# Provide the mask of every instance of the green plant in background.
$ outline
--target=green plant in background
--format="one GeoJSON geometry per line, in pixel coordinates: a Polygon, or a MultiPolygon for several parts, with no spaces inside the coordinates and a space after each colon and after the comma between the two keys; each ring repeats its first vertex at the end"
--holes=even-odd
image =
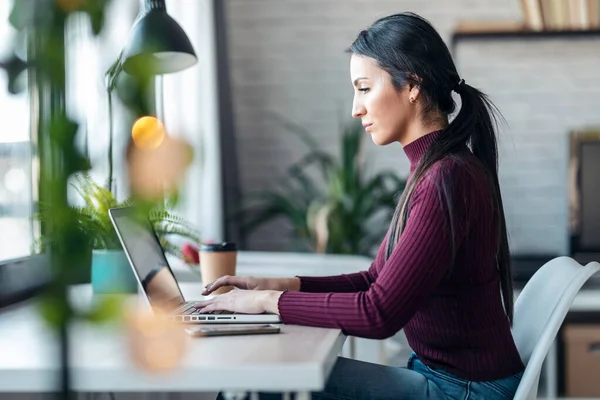
{"type": "Polygon", "coordinates": [[[391,171],[383,171],[368,177],[362,155],[363,140],[366,136],[359,122],[349,124],[343,128],[340,137],[340,154],[338,158],[326,152],[302,126],[274,116],[283,127],[298,136],[308,149],[308,153],[288,168],[285,174],[275,183],[274,188],[253,192],[248,195],[240,213],[242,233],[248,234],[269,221],[282,217],[291,224],[294,237],[299,240],[304,249],[324,253],[372,255],[385,233],[389,216],[394,210],[396,196],[400,196],[406,182],[391,171]]]}
{"type": "MultiPolygon", "coordinates": [[[[102,186],[98,185],[88,173],[76,174],[72,186],[83,200],[85,204],[81,206],[70,206],[76,216],[76,221],[79,232],[84,236],[92,249],[122,250],[119,239],[109,217],[108,210],[112,208],[130,207],[135,205],[134,198],[129,198],[122,202],[118,201],[111,191],[102,186]]],[[[149,219],[157,234],[163,248],[167,253],[183,259],[180,248],[172,239],[176,238],[187,239],[195,243],[200,242],[200,233],[194,227],[181,217],[172,212],[176,202],[168,200],[154,205],[149,211],[149,219]]],[[[45,247],[43,237],[38,242],[37,250],[41,251],[45,247]]],[[[42,218],[40,213],[37,218],[42,218]]]]}

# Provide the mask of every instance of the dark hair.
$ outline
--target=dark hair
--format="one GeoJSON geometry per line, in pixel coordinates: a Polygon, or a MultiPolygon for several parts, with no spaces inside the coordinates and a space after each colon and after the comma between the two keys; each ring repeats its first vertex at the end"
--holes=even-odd
{"type": "MultiPolygon", "coordinates": [[[[409,85],[417,85],[425,104],[422,117],[425,122],[430,122],[441,116],[445,118],[455,110],[456,106],[451,94],[454,89],[460,96],[462,105],[458,115],[439,135],[420,161],[400,198],[395,210],[390,227],[386,253],[388,258],[402,233],[408,215],[410,198],[421,179],[434,164],[449,156],[461,162],[460,150],[468,146],[481,163],[490,183],[498,225],[497,267],[500,272],[501,287],[505,311],[511,323],[513,318],[513,286],[510,264],[508,239],[498,176],[498,151],[495,131],[498,111],[485,94],[461,80],[446,44],[428,21],[414,13],[401,13],[382,18],[360,33],[348,51],[352,53],[372,58],[391,75],[393,84],[399,90],[409,85]]],[[[441,182],[447,210],[452,243],[452,256],[454,259],[454,229],[451,182],[441,182]]]]}

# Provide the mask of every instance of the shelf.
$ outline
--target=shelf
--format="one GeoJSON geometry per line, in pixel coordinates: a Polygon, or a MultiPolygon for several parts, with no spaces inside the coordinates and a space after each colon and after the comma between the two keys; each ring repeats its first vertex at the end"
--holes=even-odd
{"type": "Polygon", "coordinates": [[[600,36],[600,28],[592,29],[544,30],[539,31],[531,29],[521,23],[513,22],[466,22],[459,24],[452,34],[451,43],[451,49],[453,54],[459,41],[470,40],[521,39],[535,39],[566,38],[583,37],[600,36]]]}

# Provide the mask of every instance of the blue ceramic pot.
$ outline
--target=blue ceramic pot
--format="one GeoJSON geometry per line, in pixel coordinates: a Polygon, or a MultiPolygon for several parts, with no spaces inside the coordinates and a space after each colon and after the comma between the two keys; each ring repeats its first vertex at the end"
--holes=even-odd
{"type": "Polygon", "coordinates": [[[109,294],[120,293],[137,293],[138,283],[125,254],[123,250],[92,250],[91,281],[94,293],[105,293],[109,294]]]}

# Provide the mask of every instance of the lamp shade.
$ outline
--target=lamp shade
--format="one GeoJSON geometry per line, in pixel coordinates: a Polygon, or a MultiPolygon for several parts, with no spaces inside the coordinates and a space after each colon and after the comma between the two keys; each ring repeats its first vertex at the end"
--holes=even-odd
{"type": "Polygon", "coordinates": [[[179,24],[167,14],[164,1],[149,1],[150,7],[146,12],[133,26],[130,35],[129,41],[123,52],[123,69],[130,74],[150,74],[154,75],[171,73],[180,71],[193,65],[198,61],[191,42],[179,24]]]}

